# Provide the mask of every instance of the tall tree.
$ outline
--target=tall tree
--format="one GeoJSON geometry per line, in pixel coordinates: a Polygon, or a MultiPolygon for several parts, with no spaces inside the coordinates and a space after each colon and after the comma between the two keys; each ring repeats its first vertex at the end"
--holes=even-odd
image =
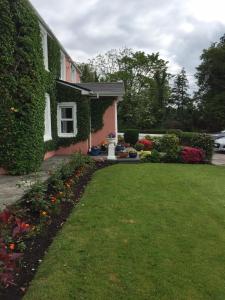
{"type": "Polygon", "coordinates": [[[194,107],[193,105],[193,101],[188,91],[189,89],[189,84],[187,79],[186,72],[184,68],[182,68],[181,72],[175,76],[175,78],[171,94],[170,103],[174,110],[175,114],[174,113],[174,118],[181,129],[190,130],[191,130],[193,126],[192,121],[192,115],[194,107]]]}
{"type": "Polygon", "coordinates": [[[89,64],[85,63],[81,63],[80,65],[79,63],[79,67],[81,71],[81,82],[97,82],[99,81],[97,73],[93,67],[89,64]]]}
{"type": "Polygon", "coordinates": [[[132,49],[125,49],[121,50],[112,50],[102,55],[99,55],[89,63],[96,69],[101,81],[123,81],[125,89],[125,93],[124,100],[120,103],[118,112],[119,120],[119,124],[123,127],[129,127],[133,126],[141,128],[148,128],[162,123],[163,117],[163,113],[158,113],[159,110],[164,111],[167,95],[167,91],[169,86],[168,81],[169,74],[167,72],[167,62],[159,58],[159,53],[147,54],[143,52],[139,51],[134,52],[132,49]]]}
{"type": "Polygon", "coordinates": [[[198,82],[199,88],[198,92],[199,106],[199,110],[201,111],[202,125],[207,129],[211,131],[215,131],[225,129],[225,34],[218,43],[213,43],[208,49],[204,49],[201,58],[201,64],[198,66],[196,76],[198,82]]]}

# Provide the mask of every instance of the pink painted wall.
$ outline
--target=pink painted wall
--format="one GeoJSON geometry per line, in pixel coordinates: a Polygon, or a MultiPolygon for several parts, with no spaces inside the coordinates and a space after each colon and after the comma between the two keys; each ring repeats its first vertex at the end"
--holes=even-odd
{"type": "Polygon", "coordinates": [[[57,150],[55,151],[47,152],[44,157],[44,160],[46,160],[54,156],[65,155],[69,155],[74,153],[77,152],[81,151],[83,154],[87,154],[88,150],[88,140],[82,142],[80,142],[76,144],[73,144],[68,147],[61,147],[57,150]]]}
{"type": "MultiPolygon", "coordinates": [[[[116,114],[116,106],[117,104],[115,100],[112,105],[105,111],[103,118],[104,125],[103,128],[95,133],[92,133],[92,135],[91,142],[92,146],[97,146],[101,144],[102,142],[106,141],[106,139],[109,133],[118,131],[117,130],[116,121],[115,122],[116,114]]],[[[101,100],[104,101],[104,100],[105,99],[101,100]]]]}
{"type": "Polygon", "coordinates": [[[67,82],[71,82],[71,63],[69,58],[67,56],[65,60],[66,62],[66,80],[67,82]]]}

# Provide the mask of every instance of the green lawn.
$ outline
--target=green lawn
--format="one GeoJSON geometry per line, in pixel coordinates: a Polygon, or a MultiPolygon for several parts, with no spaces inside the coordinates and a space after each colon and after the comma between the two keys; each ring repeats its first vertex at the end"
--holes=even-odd
{"type": "Polygon", "coordinates": [[[86,299],[90,300],[133,299],[180,299],[202,299],[225,300],[225,168],[201,165],[149,164],[130,165],[120,164],[98,171],[86,191],[81,202],[74,211],[50,248],[24,300],[49,300],[86,299]]]}

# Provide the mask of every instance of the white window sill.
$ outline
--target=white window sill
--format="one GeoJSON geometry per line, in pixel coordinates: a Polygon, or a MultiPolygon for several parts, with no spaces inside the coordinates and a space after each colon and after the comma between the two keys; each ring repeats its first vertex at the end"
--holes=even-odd
{"type": "Polygon", "coordinates": [[[50,136],[44,136],[44,142],[46,142],[52,140],[52,137],[50,136]]]}
{"type": "Polygon", "coordinates": [[[58,137],[63,138],[67,138],[76,137],[77,133],[68,133],[62,134],[64,133],[60,133],[59,132],[58,137]]]}

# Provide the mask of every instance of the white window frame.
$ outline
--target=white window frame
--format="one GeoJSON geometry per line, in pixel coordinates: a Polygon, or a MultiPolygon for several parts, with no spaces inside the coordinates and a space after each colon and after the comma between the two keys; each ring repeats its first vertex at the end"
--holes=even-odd
{"type": "Polygon", "coordinates": [[[77,128],[77,104],[74,102],[60,102],[62,103],[58,103],[57,110],[57,118],[58,136],[61,137],[66,137],[64,138],[74,137],[76,136],[78,131],[77,128]],[[63,133],[61,129],[61,122],[62,120],[73,121],[74,128],[74,132],[72,133],[63,133]],[[62,119],[61,109],[66,107],[68,107],[72,108],[73,116],[72,114],[72,119],[62,119]]]}
{"type": "Polygon", "coordinates": [[[44,62],[45,70],[49,71],[48,60],[48,34],[46,30],[42,25],[43,24],[39,24],[40,26],[41,37],[42,41],[43,57],[44,62]]]}
{"type": "Polygon", "coordinates": [[[76,68],[72,63],[71,65],[71,81],[75,83],[76,81],[76,68]]]}
{"type": "Polygon", "coordinates": [[[61,50],[61,60],[60,58],[61,62],[61,72],[60,79],[64,81],[66,77],[66,60],[65,55],[61,50]]]}
{"type": "Polygon", "coordinates": [[[45,125],[44,140],[45,142],[51,140],[52,140],[52,136],[51,121],[51,110],[50,95],[46,93],[45,96],[45,125]]]}

